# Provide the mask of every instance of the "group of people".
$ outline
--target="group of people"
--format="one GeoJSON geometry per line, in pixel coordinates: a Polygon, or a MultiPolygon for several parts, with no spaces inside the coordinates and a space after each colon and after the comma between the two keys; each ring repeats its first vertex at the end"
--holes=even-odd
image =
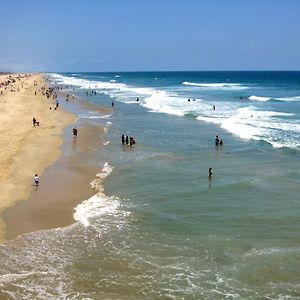
{"type": "MultiPolygon", "coordinates": [[[[20,81],[22,78],[26,78],[26,80],[33,75],[31,74],[26,74],[22,75],[9,75],[4,81],[0,81],[0,95],[3,95],[3,92],[7,90],[11,91],[12,92],[20,91],[20,87],[21,86],[17,85],[19,80],[20,81]]],[[[23,82],[21,85],[22,88],[24,88],[23,82]]],[[[27,84],[26,82],[25,85],[27,84]]]]}
{"type": "Polygon", "coordinates": [[[96,93],[98,92],[91,90],[93,91],[88,92],[90,91],[86,91],[86,96],[90,96],[98,94],[96,93]]]}
{"type": "Polygon", "coordinates": [[[121,137],[122,144],[125,145],[125,144],[130,146],[134,146],[132,145],[136,144],[136,142],[134,138],[132,137],[128,137],[127,134],[125,138],[125,136],[124,133],[121,137]]]}

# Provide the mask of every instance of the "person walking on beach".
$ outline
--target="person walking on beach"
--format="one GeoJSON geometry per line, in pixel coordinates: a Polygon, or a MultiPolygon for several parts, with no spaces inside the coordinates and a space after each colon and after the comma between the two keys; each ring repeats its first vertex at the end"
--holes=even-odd
{"type": "Polygon", "coordinates": [[[35,127],[36,123],[37,123],[35,118],[34,116],[32,120],[33,122],[33,127],[35,127]]]}
{"type": "Polygon", "coordinates": [[[38,174],[35,174],[34,178],[34,182],[35,186],[39,186],[39,179],[38,174]]]}
{"type": "Polygon", "coordinates": [[[77,137],[78,131],[75,125],[73,128],[73,137],[76,138],[77,137]]]}

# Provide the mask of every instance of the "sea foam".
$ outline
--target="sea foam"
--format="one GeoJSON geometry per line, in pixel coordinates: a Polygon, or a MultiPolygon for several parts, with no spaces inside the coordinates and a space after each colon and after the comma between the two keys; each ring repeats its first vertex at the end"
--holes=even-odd
{"type": "Polygon", "coordinates": [[[264,97],[252,95],[252,96],[249,97],[249,100],[256,101],[268,101],[272,99],[273,98],[265,97],[264,97]]]}
{"type": "Polygon", "coordinates": [[[91,182],[91,186],[98,192],[87,200],[84,201],[80,204],[75,207],[74,219],[80,223],[85,226],[89,226],[92,219],[97,218],[102,215],[112,214],[116,212],[120,204],[119,199],[115,197],[109,197],[104,194],[103,181],[106,178],[110,175],[113,169],[106,161],[101,171],[96,175],[96,179],[91,182]]]}
{"type": "MultiPolygon", "coordinates": [[[[140,105],[148,109],[152,112],[169,114],[182,117],[186,115],[194,115],[197,120],[212,123],[243,139],[254,140],[263,140],[273,145],[273,147],[282,147],[299,148],[299,125],[289,118],[292,114],[286,114],[282,112],[278,112],[259,109],[254,106],[243,107],[247,102],[227,101],[218,101],[214,103],[210,100],[188,97],[189,92],[185,92],[184,96],[178,93],[173,89],[172,91],[147,87],[142,87],[130,86],[126,84],[114,82],[93,81],[71,77],[63,76],[59,74],[52,74],[53,78],[58,82],[65,84],[74,84],[84,89],[91,88],[95,88],[100,93],[106,94],[118,101],[128,104],[140,105]],[[137,97],[141,98],[139,102],[135,101],[137,97]],[[216,110],[212,109],[216,103],[216,110]]],[[[223,89],[243,89],[249,87],[236,83],[199,83],[184,81],[182,84],[186,86],[197,87],[201,89],[210,89],[214,90],[223,89]]],[[[289,101],[300,101],[300,96],[277,98],[265,97],[253,95],[247,98],[254,102],[266,102],[270,100],[289,101]]]]}

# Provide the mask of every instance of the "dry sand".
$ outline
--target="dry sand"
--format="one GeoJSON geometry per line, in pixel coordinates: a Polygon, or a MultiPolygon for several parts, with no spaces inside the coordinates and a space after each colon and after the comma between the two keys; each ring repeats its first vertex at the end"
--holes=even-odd
{"type": "MultiPolygon", "coordinates": [[[[0,239],[3,243],[5,234],[5,225],[2,218],[3,211],[7,208],[12,206],[18,201],[27,199],[33,190],[33,177],[35,173],[42,174],[46,167],[52,164],[60,155],[60,147],[62,143],[62,133],[64,128],[75,121],[75,116],[61,108],[57,110],[50,110],[49,107],[54,107],[54,100],[47,99],[40,91],[41,87],[46,85],[42,74],[36,74],[29,77],[11,75],[17,81],[10,85],[5,89],[1,87],[3,93],[0,97],[0,114],[1,118],[0,137],[0,239]],[[32,120],[33,116],[40,122],[40,126],[33,127],[32,120]],[[33,94],[37,90],[37,95],[33,94]]],[[[8,78],[8,75],[0,75],[0,83],[8,78]]]]}

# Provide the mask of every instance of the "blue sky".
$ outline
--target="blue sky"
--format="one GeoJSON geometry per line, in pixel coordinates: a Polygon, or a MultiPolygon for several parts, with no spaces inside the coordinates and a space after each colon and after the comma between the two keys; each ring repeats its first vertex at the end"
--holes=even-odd
{"type": "Polygon", "coordinates": [[[1,0],[0,21],[1,34],[0,41],[0,71],[121,71],[164,70],[300,70],[300,0],[294,0],[133,0],[25,0],[1,0]]]}

